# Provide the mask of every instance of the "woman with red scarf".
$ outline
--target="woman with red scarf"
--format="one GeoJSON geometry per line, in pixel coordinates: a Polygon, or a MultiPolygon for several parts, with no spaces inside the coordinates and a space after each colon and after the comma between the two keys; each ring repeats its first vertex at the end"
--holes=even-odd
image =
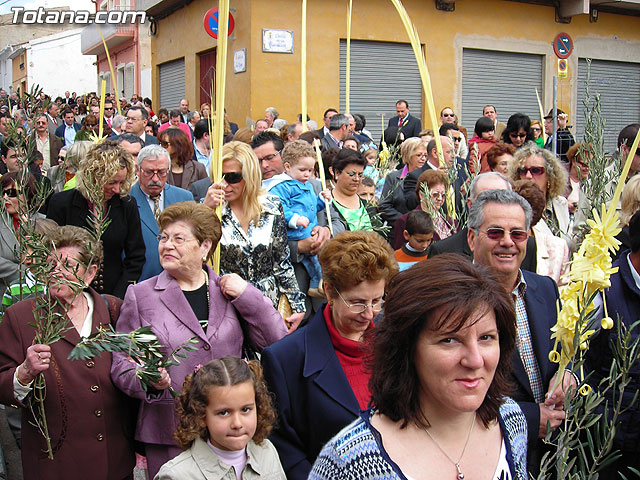
{"type": "Polygon", "coordinates": [[[386,286],[398,269],[393,250],[385,240],[376,233],[363,231],[348,231],[339,234],[327,243],[318,255],[328,302],[307,325],[263,350],[262,357],[265,379],[270,389],[275,395],[278,412],[278,426],[269,438],[278,451],[282,465],[289,480],[307,479],[312,465],[324,444],[358,416],[361,409],[367,408],[370,399],[369,382],[370,373],[365,366],[364,333],[374,327],[374,319],[383,307],[386,286]]]}

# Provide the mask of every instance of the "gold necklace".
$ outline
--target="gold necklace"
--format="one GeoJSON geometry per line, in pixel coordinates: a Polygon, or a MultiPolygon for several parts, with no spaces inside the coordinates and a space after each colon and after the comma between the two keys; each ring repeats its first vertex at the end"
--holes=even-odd
{"type": "Polygon", "coordinates": [[[465,477],[461,470],[460,466],[460,462],[463,457],[470,439],[471,433],[476,420],[476,412],[474,412],[473,420],[470,426],[468,434],[461,454],[457,462],[452,459],[444,450],[430,433],[427,428],[422,427],[434,443],[450,462],[454,464],[458,472],[456,478],[459,480],[463,480],[465,477]]]}

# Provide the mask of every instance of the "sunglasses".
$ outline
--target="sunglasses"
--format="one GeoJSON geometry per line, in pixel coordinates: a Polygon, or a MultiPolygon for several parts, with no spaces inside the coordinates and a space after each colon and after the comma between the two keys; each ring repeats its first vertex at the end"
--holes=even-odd
{"type": "MultiPolygon", "coordinates": [[[[484,231],[488,239],[495,241],[499,241],[503,239],[505,234],[505,229],[498,227],[491,227],[484,231]]],[[[522,243],[528,239],[528,232],[521,230],[512,230],[508,232],[511,239],[514,243],[522,243]]]]}
{"type": "Polygon", "coordinates": [[[518,168],[518,170],[517,171],[520,177],[524,177],[528,174],[526,173],[531,173],[532,176],[539,176],[545,173],[545,168],[543,167],[531,167],[527,168],[525,167],[521,167],[523,168],[518,168]]]}
{"type": "Polygon", "coordinates": [[[97,126],[97,123],[85,123],[85,126],[89,127],[93,127],[97,126]]]}
{"type": "Polygon", "coordinates": [[[240,183],[243,179],[242,172],[228,172],[222,174],[222,177],[226,183],[231,185],[234,184],[240,183]]]}
{"type": "Polygon", "coordinates": [[[509,136],[513,138],[526,138],[527,134],[525,133],[520,134],[514,133],[509,133],[509,136]]]}
{"type": "Polygon", "coordinates": [[[11,188],[3,190],[3,196],[6,196],[10,198],[17,198],[18,194],[17,189],[15,188],[11,188]]]}

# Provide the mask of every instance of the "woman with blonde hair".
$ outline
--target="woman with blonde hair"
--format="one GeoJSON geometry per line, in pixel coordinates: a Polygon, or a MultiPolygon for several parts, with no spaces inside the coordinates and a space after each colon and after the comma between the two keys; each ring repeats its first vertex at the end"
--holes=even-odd
{"type": "Polygon", "coordinates": [[[222,158],[222,181],[213,185],[209,190],[203,203],[213,209],[222,204],[222,237],[220,241],[221,253],[221,273],[235,273],[259,289],[277,307],[282,295],[288,300],[293,314],[285,320],[296,326],[305,314],[305,298],[299,289],[290,259],[290,252],[287,241],[286,223],[279,198],[264,191],[261,186],[261,173],[259,161],[250,146],[241,142],[233,141],[223,145],[222,158]]]}
{"type": "Polygon", "coordinates": [[[77,187],[77,180],[76,175],[80,164],[84,162],[89,151],[94,144],[89,141],[85,141],[77,140],[67,149],[63,164],[54,166],[46,173],[51,183],[54,193],[77,187]]]}
{"type": "Polygon", "coordinates": [[[632,217],[640,208],[640,175],[635,175],[625,185],[621,197],[620,227],[622,230],[615,238],[622,243],[613,258],[615,260],[619,257],[621,252],[631,248],[631,239],[629,231],[629,224],[632,217]]]}
{"type": "Polygon", "coordinates": [[[76,188],[54,194],[50,199],[47,217],[62,225],[73,225],[86,228],[92,228],[91,216],[100,208],[104,209],[108,225],[101,237],[104,248],[104,260],[91,285],[100,293],[107,293],[123,298],[128,285],[138,281],[145,261],[145,250],[137,204],[128,194],[135,179],[134,159],[115,142],[106,140],[90,148],[85,161],[80,164],[77,175],[78,181],[76,188]]]}
{"type": "MultiPolygon", "coordinates": [[[[403,188],[403,180],[407,175],[415,170],[419,169],[425,164],[428,154],[426,145],[422,139],[418,137],[413,137],[405,140],[402,144],[400,150],[402,161],[404,165],[402,169],[393,171],[386,176],[378,208],[381,217],[392,227],[401,216],[408,213],[409,209],[406,204],[403,188]]],[[[392,232],[390,238],[394,238],[392,232]]]]}
{"type": "Polygon", "coordinates": [[[544,224],[540,222],[540,227],[547,226],[547,233],[560,237],[568,241],[570,240],[569,232],[570,220],[568,202],[564,195],[566,189],[568,176],[567,171],[553,153],[539,147],[534,142],[529,142],[518,149],[508,166],[507,177],[512,181],[527,179],[533,181],[545,195],[546,207],[543,216],[544,224]]]}

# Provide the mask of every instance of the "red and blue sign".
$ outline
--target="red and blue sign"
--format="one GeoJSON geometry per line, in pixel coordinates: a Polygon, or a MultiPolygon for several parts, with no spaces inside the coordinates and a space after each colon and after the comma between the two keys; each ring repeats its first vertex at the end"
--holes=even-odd
{"type": "MultiPolygon", "coordinates": [[[[204,27],[207,34],[216,39],[218,38],[218,33],[219,17],[218,6],[207,11],[204,17],[204,27]]],[[[231,13],[229,13],[228,31],[228,35],[231,35],[235,25],[235,20],[231,13]]]]}

